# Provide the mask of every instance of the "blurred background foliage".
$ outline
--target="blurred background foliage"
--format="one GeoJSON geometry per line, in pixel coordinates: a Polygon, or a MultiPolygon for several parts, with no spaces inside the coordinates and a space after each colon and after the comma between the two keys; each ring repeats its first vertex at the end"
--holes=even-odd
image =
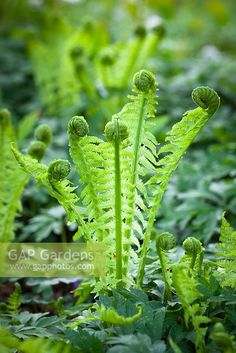
{"type": "MultiPolygon", "coordinates": [[[[124,105],[131,86],[133,73],[142,68],[152,70],[159,80],[159,100],[157,125],[153,131],[160,142],[164,141],[166,131],[178,120],[185,111],[193,107],[190,92],[197,86],[206,85],[215,89],[221,97],[221,106],[216,115],[200,135],[180,165],[172,181],[163,203],[156,225],[157,229],[173,232],[181,240],[190,235],[196,236],[205,243],[218,239],[218,227],[222,211],[227,210],[231,223],[235,227],[236,199],[236,99],[236,5],[234,0],[158,0],[125,0],[117,2],[105,0],[95,1],[87,0],[2,0],[0,6],[0,106],[13,112],[13,120],[16,125],[30,113],[34,113],[40,123],[47,123],[53,128],[54,140],[44,159],[45,163],[52,158],[68,156],[66,125],[70,117],[76,114],[85,116],[89,123],[91,132],[101,136],[106,121],[124,105]]],[[[70,240],[74,230],[73,225],[67,226],[64,213],[56,207],[54,201],[48,197],[42,188],[35,189],[34,182],[30,181],[22,198],[23,210],[16,223],[16,233],[19,240],[44,241],[54,240],[59,236],[63,241],[70,240]]],[[[23,142],[23,148],[27,148],[28,138],[23,142]]]]}

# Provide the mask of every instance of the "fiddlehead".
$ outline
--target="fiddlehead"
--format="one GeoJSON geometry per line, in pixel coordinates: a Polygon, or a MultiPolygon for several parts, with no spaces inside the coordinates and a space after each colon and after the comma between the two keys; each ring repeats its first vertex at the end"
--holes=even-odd
{"type": "Polygon", "coordinates": [[[47,124],[40,124],[36,129],[34,134],[35,140],[31,142],[31,143],[28,149],[28,154],[39,162],[43,157],[46,149],[50,143],[52,138],[52,132],[50,128],[47,124]]]}
{"type": "Polygon", "coordinates": [[[68,128],[68,133],[71,138],[78,138],[86,136],[89,132],[89,128],[88,124],[84,118],[83,116],[75,116],[69,121],[68,128]]]}
{"type": "Polygon", "coordinates": [[[44,155],[46,147],[44,143],[40,141],[32,141],[28,149],[28,154],[32,157],[36,159],[38,161],[40,161],[44,155]]]}
{"type": "Polygon", "coordinates": [[[50,143],[52,138],[52,132],[50,128],[47,124],[42,124],[36,128],[34,135],[36,140],[41,142],[45,144],[46,148],[50,143]]]}
{"type": "Polygon", "coordinates": [[[51,182],[55,181],[59,182],[66,178],[69,174],[71,170],[70,164],[67,160],[63,160],[60,159],[53,161],[49,164],[48,169],[48,177],[51,182]]]}
{"type": "Polygon", "coordinates": [[[201,272],[201,268],[203,260],[203,249],[200,241],[197,239],[193,237],[187,237],[183,243],[183,247],[185,251],[185,254],[191,258],[190,268],[193,270],[197,259],[197,257],[199,261],[198,266],[198,271],[199,275],[201,272]]]}
{"type": "Polygon", "coordinates": [[[206,110],[207,110],[208,114],[211,116],[216,112],[220,104],[220,99],[217,93],[212,89],[211,88],[202,86],[203,87],[198,87],[193,90],[192,94],[192,98],[195,103],[200,107],[206,110]]]}
{"type": "Polygon", "coordinates": [[[168,300],[172,300],[171,287],[170,282],[168,276],[168,272],[166,266],[166,261],[167,263],[165,251],[166,252],[174,248],[176,244],[176,239],[171,233],[165,232],[157,236],[156,241],[156,247],[160,262],[161,265],[162,273],[166,288],[166,296],[168,300]]]}
{"type": "Polygon", "coordinates": [[[105,133],[106,139],[110,142],[115,142],[117,138],[120,141],[122,141],[127,138],[129,134],[127,125],[125,123],[118,120],[119,119],[117,115],[117,119],[115,116],[113,119],[113,121],[107,123],[105,127],[105,133]],[[119,126],[118,130],[117,128],[117,123],[119,126]]]}

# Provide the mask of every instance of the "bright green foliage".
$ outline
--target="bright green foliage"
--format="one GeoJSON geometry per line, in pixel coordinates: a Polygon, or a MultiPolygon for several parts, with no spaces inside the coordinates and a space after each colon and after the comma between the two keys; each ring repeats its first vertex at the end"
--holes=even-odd
{"type": "Polygon", "coordinates": [[[120,98],[115,93],[128,88],[132,77],[135,72],[143,67],[155,52],[163,34],[162,24],[155,25],[148,29],[140,26],[129,36],[128,40],[117,41],[112,43],[103,24],[91,19],[78,23],[73,23],[63,16],[56,17],[45,10],[43,29],[38,33],[26,33],[26,40],[41,101],[47,112],[51,115],[55,114],[64,116],[70,112],[76,111],[78,106],[88,105],[87,110],[88,118],[102,115],[104,120],[110,115],[114,113],[114,109],[119,109],[120,98]],[[57,33],[56,37],[52,34],[57,33]]]}
{"type": "Polygon", "coordinates": [[[217,245],[218,251],[216,254],[217,263],[218,267],[217,271],[214,274],[220,281],[221,286],[229,286],[236,289],[236,230],[233,229],[227,221],[223,213],[222,219],[220,239],[220,243],[217,245]]]}
{"type": "Polygon", "coordinates": [[[52,161],[48,168],[46,165],[40,163],[35,159],[29,156],[22,156],[12,145],[12,150],[21,167],[29,173],[33,177],[37,180],[43,185],[46,186],[48,191],[51,196],[55,197],[58,201],[65,209],[67,211],[69,220],[72,221],[78,220],[78,223],[80,223],[79,215],[76,209],[76,203],[78,199],[75,193],[73,193],[75,188],[71,186],[69,180],[65,179],[61,179],[61,175],[63,174],[64,170],[64,164],[62,160],[58,160],[52,161]],[[52,169],[54,177],[57,172],[59,179],[52,177],[52,169]],[[61,168],[60,167],[60,162],[62,163],[61,168]]]}
{"type": "Polygon", "coordinates": [[[10,146],[12,142],[16,142],[15,130],[11,122],[10,113],[6,110],[2,109],[0,112],[0,141],[1,145],[0,152],[0,191],[0,242],[8,242],[14,238],[14,220],[20,208],[20,197],[23,191],[24,186],[28,179],[27,173],[20,169],[11,151],[10,146]]]}
{"type": "Polygon", "coordinates": [[[208,328],[203,326],[211,321],[207,316],[203,316],[206,310],[206,305],[201,303],[201,295],[197,289],[197,280],[189,276],[187,271],[178,266],[174,271],[172,276],[173,284],[184,311],[184,319],[187,326],[191,323],[194,329],[196,335],[195,344],[197,353],[204,353],[204,337],[206,333],[207,329],[208,328]]]}
{"type": "Polygon", "coordinates": [[[1,352],[8,353],[14,353],[17,348],[19,345],[19,341],[11,332],[0,326],[0,348],[1,352]]]}
{"type": "Polygon", "coordinates": [[[13,293],[12,293],[8,299],[7,306],[7,311],[8,313],[13,315],[18,313],[20,305],[21,305],[21,288],[20,284],[16,283],[15,284],[15,289],[13,293]]]}
{"type": "Polygon", "coordinates": [[[160,148],[158,155],[159,159],[155,170],[155,174],[148,180],[147,185],[148,191],[151,196],[151,207],[149,210],[149,216],[147,226],[144,235],[144,241],[139,269],[138,280],[139,286],[142,282],[147,252],[150,240],[150,236],[153,226],[163,195],[167,189],[170,178],[177,167],[181,158],[197,135],[215,112],[219,106],[220,100],[216,92],[210,88],[206,87],[200,87],[193,90],[192,97],[196,104],[201,106],[185,113],[181,121],[177,123],[172,127],[171,131],[167,133],[166,144],[160,148]]]}
{"type": "Polygon", "coordinates": [[[55,341],[51,339],[43,338],[28,338],[22,342],[14,335],[9,331],[2,327],[0,327],[0,344],[1,352],[8,353],[13,353],[17,351],[24,353],[79,353],[79,351],[75,349],[69,344],[63,342],[55,341]]]}
{"type": "Polygon", "coordinates": [[[141,317],[142,311],[141,307],[138,308],[138,313],[130,317],[125,317],[121,315],[120,315],[112,308],[107,308],[103,306],[100,307],[98,311],[99,315],[99,319],[105,322],[118,325],[124,325],[133,323],[134,321],[141,317]]]}
{"type": "Polygon", "coordinates": [[[73,349],[71,345],[63,342],[57,342],[53,340],[49,339],[41,338],[30,338],[24,341],[25,342],[20,343],[19,348],[23,353],[70,353],[77,352],[79,351],[73,349]]]}
{"type": "Polygon", "coordinates": [[[84,118],[80,116],[73,117],[70,121],[68,127],[70,154],[80,177],[82,188],[80,199],[85,207],[85,211],[78,211],[79,198],[74,192],[74,188],[66,178],[70,170],[69,162],[61,160],[53,161],[48,167],[27,156],[21,154],[13,148],[15,156],[25,171],[47,187],[49,194],[56,198],[65,209],[70,221],[77,221],[78,229],[74,239],[83,236],[86,241],[101,242],[105,245],[107,274],[106,281],[102,285],[103,280],[97,283],[97,290],[104,285],[115,285],[115,280],[126,282],[130,281],[128,271],[137,260],[137,253],[133,247],[141,248],[139,240],[143,239],[137,283],[142,284],[147,252],[149,247],[150,236],[160,203],[170,178],[177,166],[179,161],[200,130],[207,122],[219,105],[219,97],[211,88],[201,87],[193,91],[193,98],[202,106],[186,113],[181,121],[173,126],[172,130],[167,134],[166,143],[157,154],[157,143],[155,138],[150,132],[150,122],[155,115],[157,82],[154,75],[146,70],[142,70],[134,75],[133,84],[133,95],[129,96],[129,101],[118,114],[114,115],[105,128],[106,142],[99,138],[88,136],[89,128],[84,118]]]}
{"type": "Polygon", "coordinates": [[[103,305],[99,306],[95,306],[96,311],[97,315],[96,316],[90,311],[88,312],[88,316],[86,317],[82,317],[76,318],[73,322],[69,324],[70,327],[75,328],[84,323],[94,321],[102,321],[102,322],[114,325],[129,325],[133,323],[142,316],[142,309],[140,306],[136,308],[138,309],[137,313],[131,316],[127,316],[121,315],[112,307],[106,307],[103,305]]]}
{"type": "MultiPolygon", "coordinates": [[[[0,242],[8,242],[14,239],[14,221],[18,212],[21,208],[20,199],[22,193],[25,185],[28,179],[28,175],[20,168],[11,150],[11,144],[17,145],[19,139],[20,145],[29,132],[35,122],[35,115],[31,115],[27,116],[23,119],[23,123],[19,125],[18,136],[12,123],[11,122],[11,114],[5,109],[0,109],[0,140],[1,144],[0,155],[0,181],[1,179],[0,188],[0,242]],[[27,121],[29,126],[25,127],[24,125],[27,121]]],[[[46,147],[46,145],[41,141],[42,137],[38,135],[35,141],[32,142],[27,152],[33,157],[39,160],[43,157],[46,147]]],[[[51,135],[51,130],[46,124],[38,126],[38,131],[47,129],[47,136],[51,135]]],[[[50,140],[48,137],[47,141],[47,145],[49,144],[50,140]]]]}
{"type": "Polygon", "coordinates": [[[214,326],[210,336],[211,338],[215,343],[220,352],[227,353],[234,353],[236,350],[236,343],[233,336],[227,333],[223,325],[219,322],[214,326]]]}

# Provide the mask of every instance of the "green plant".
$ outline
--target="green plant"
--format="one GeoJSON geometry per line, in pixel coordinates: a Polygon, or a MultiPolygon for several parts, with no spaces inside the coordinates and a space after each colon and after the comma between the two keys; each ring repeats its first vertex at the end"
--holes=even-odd
{"type": "MultiPolygon", "coordinates": [[[[15,159],[10,148],[11,143],[20,144],[27,135],[28,133],[27,129],[23,133],[20,125],[17,133],[11,121],[11,116],[8,110],[4,109],[0,109],[0,132],[1,148],[0,155],[1,159],[0,176],[1,180],[0,191],[0,242],[7,242],[14,239],[14,221],[21,207],[20,202],[20,198],[28,179],[28,175],[23,170],[19,169],[15,159]]],[[[29,148],[28,153],[39,160],[43,157],[46,147],[50,141],[50,136],[51,132],[48,126],[42,125],[36,129],[35,141],[33,141],[29,148]],[[47,138],[45,141],[45,136],[40,135],[43,131],[47,131],[47,138]]],[[[27,116],[26,119],[32,125],[34,124],[35,118],[27,116]]]]}
{"type": "Polygon", "coordinates": [[[171,176],[177,167],[180,160],[193,140],[217,109],[219,105],[219,97],[215,91],[207,87],[196,88],[192,95],[194,101],[199,107],[186,113],[180,122],[174,125],[167,135],[166,144],[156,152],[157,144],[155,137],[150,133],[149,128],[155,115],[157,82],[153,74],[147,70],[142,70],[134,75],[134,94],[129,96],[130,102],[117,114],[113,116],[112,121],[105,127],[106,142],[99,138],[88,136],[89,128],[87,123],[83,117],[75,117],[70,120],[68,127],[70,153],[80,178],[82,189],[80,197],[74,192],[74,188],[66,178],[70,172],[69,162],[65,160],[57,160],[50,163],[48,167],[40,163],[28,156],[24,156],[13,147],[13,151],[17,160],[24,170],[46,186],[51,196],[55,197],[65,209],[70,221],[76,221],[78,225],[78,230],[74,238],[76,241],[81,235],[87,242],[102,242],[106,249],[106,257],[107,277],[104,285],[113,285],[118,282],[124,283],[131,280],[128,270],[137,260],[137,253],[133,247],[141,248],[140,253],[137,281],[138,286],[142,285],[147,254],[149,247],[151,234],[161,200],[167,188],[171,176]],[[84,213],[78,209],[79,197],[86,208],[84,213]],[[112,258],[116,256],[116,265],[112,258]]]}

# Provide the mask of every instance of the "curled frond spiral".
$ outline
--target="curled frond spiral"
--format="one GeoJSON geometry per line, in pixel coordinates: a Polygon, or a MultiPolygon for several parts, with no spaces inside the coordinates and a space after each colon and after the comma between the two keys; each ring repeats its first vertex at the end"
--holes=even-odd
{"type": "Polygon", "coordinates": [[[84,118],[83,116],[76,116],[72,117],[68,124],[68,132],[70,136],[74,137],[78,137],[78,138],[86,136],[89,132],[89,127],[87,122],[84,118]]]}
{"type": "Polygon", "coordinates": [[[176,244],[176,238],[172,234],[168,232],[164,232],[164,233],[159,234],[156,239],[156,244],[157,248],[159,248],[164,251],[167,251],[173,249],[176,244]]]}
{"type": "Polygon", "coordinates": [[[52,132],[50,128],[47,124],[40,124],[42,125],[38,126],[36,130],[34,135],[36,140],[37,140],[44,143],[47,147],[50,143],[52,138],[52,132]]]}
{"type": "Polygon", "coordinates": [[[71,169],[70,164],[67,160],[63,160],[59,159],[58,160],[52,161],[49,166],[48,169],[48,173],[49,179],[55,180],[56,181],[60,181],[66,178],[69,174],[71,169]]]}
{"type": "Polygon", "coordinates": [[[203,87],[198,87],[193,90],[192,93],[192,98],[195,103],[202,108],[206,110],[211,117],[218,109],[220,103],[220,99],[217,93],[211,88],[202,86],[203,87]]]}
{"type": "Polygon", "coordinates": [[[107,123],[105,127],[105,133],[106,139],[110,142],[114,142],[115,140],[117,126],[115,120],[118,120],[119,124],[119,135],[120,141],[122,141],[128,137],[128,129],[127,124],[115,117],[114,117],[112,121],[107,123]]]}
{"type": "Polygon", "coordinates": [[[190,256],[195,256],[200,253],[202,252],[202,247],[201,242],[197,239],[193,237],[187,237],[183,243],[183,247],[185,251],[186,254],[190,256]]]}
{"type": "Polygon", "coordinates": [[[28,150],[28,154],[32,157],[36,159],[38,161],[40,161],[44,155],[46,147],[46,146],[43,142],[39,141],[33,141],[30,145],[28,150]]]}
{"type": "Polygon", "coordinates": [[[134,85],[137,90],[142,92],[147,93],[150,91],[155,92],[157,88],[157,84],[155,76],[149,71],[147,70],[141,70],[134,75],[133,82],[134,85]]]}

